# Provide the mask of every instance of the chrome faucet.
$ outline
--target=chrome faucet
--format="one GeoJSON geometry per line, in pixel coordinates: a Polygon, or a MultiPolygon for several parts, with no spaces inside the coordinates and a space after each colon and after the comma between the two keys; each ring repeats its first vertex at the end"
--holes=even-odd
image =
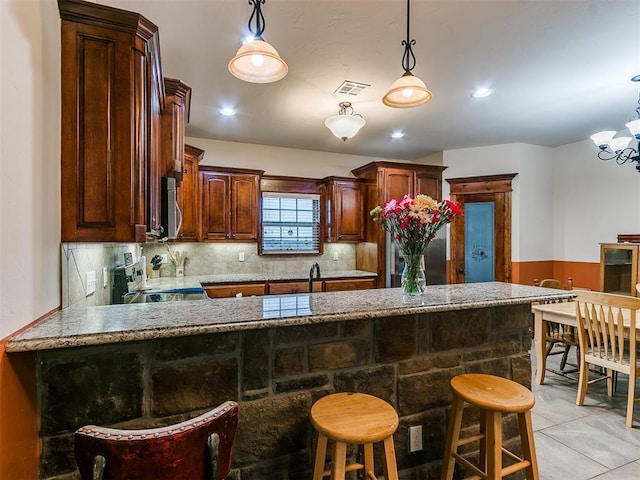
{"type": "Polygon", "coordinates": [[[313,291],[313,285],[314,271],[315,273],[315,277],[316,279],[320,279],[320,269],[319,265],[316,261],[311,267],[309,274],[309,287],[308,289],[311,294],[313,291]]]}

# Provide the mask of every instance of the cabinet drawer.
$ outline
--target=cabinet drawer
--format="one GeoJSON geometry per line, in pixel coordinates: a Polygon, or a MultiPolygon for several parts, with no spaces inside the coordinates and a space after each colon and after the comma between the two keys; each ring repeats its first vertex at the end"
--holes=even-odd
{"type": "Polygon", "coordinates": [[[358,290],[369,289],[375,288],[376,278],[356,278],[352,279],[346,279],[324,280],[324,291],[328,292],[358,290]]]}
{"type": "Polygon", "coordinates": [[[266,283],[257,283],[253,284],[235,284],[213,285],[202,285],[209,298],[220,298],[235,297],[239,292],[244,296],[250,296],[254,295],[258,296],[266,294],[266,283]]]}
{"type": "Polygon", "coordinates": [[[292,282],[291,281],[287,282],[268,282],[268,294],[273,295],[284,294],[307,293],[309,289],[308,282],[306,281],[296,281],[292,282]]]}

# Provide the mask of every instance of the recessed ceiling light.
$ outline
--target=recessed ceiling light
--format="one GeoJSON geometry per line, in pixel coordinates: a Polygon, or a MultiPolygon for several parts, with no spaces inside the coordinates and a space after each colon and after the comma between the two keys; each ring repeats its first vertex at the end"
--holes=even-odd
{"type": "Polygon", "coordinates": [[[404,137],[404,133],[400,131],[396,131],[391,134],[391,138],[398,139],[402,138],[404,137]]]}
{"type": "Polygon", "coordinates": [[[225,107],[220,109],[220,113],[225,116],[232,116],[236,113],[234,109],[229,107],[225,107]]]}
{"type": "Polygon", "coordinates": [[[482,98],[490,96],[493,92],[494,91],[488,88],[480,88],[471,93],[471,96],[475,98],[482,98]]]}

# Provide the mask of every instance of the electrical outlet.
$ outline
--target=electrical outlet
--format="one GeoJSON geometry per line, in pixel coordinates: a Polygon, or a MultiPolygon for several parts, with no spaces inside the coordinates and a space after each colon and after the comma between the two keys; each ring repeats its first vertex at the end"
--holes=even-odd
{"type": "Polygon", "coordinates": [[[244,252],[239,252],[239,260],[240,262],[244,262],[245,260],[245,256],[244,252]]]}
{"type": "Polygon", "coordinates": [[[108,271],[107,267],[103,267],[102,273],[103,277],[103,288],[106,288],[108,284],[108,271]]]}
{"type": "Polygon", "coordinates": [[[336,261],[339,259],[339,255],[338,252],[333,252],[333,260],[336,261]]]}
{"type": "Polygon", "coordinates": [[[415,452],[419,451],[423,449],[422,438],[422,425],[416,425],[409,428],[409,453],[415,452]]]}
{"type": "Polygon", "coordinates": [[[165,264],[168,263],[168,254],[160,254],[162,261],[161,259],[161,264],[165,264]]]}
{"type": "Polygon", "coordinates": [[[94,293],[96,290],[96,273],[95,271],[91,271],[86,273],[86,294],[87,296],[94,293]]]}

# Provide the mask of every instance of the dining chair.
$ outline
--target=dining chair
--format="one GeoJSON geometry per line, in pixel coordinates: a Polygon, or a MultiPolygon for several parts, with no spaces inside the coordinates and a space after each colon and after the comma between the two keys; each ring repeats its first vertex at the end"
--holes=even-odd
{"type": "Polygon", "coordinates": [[[589,370],[591,366],[597,366],[606,370],[607,392],[609,396],[613,396],[615,373],[629,375],[627,399],[626,426],[632,427],[635,401],[640,401],[640,397],[636,397],[636,380],[639,375],[636,348],[637,336],[640,332],[637,321],[640,308],[640,298],[629,296],[579,291],[576,301],[576,317],[580,347],[580,370],[576,405],[583,405],[588,387],[592,383],[601,379],[589,380],[589,370]]]}
{"type": "MultiPolygon", "coordinates": [[[[546,357],[552,354],[562,354],[559,371],[551,368],[546,369],[554,373],[559,374],[575,380],[575,377],[571,377],[566,374],[577,373],[579,366],[579,342],[576,333],[575,328],[552,322],[547,322],[547,330],[545,335],[545,339],[547,347],[545,353],[546,357]],[[571,347],[576,347],[576,365],[569,364],[574,369],[565,370],[567,363],[571,347]],[[554,352],[553,349],[557,346],[563,347],[561,352],[554,352]]],[[[534,279],[534,286],[564,290],[573,290],[573,282],[572,277],[568,277],[567,283],[562,283],[560,280],[547,278],[542,280],[534,279]]]]}
{"type": "Polygon", "coordinates": [[[231,452],[238,421],[238,404],[232,401],[228,401],[205,413],[188,421],[158,428],[138,430],[109,428],[92,425],[82,427],[74,433],[74,450],[76,461],[82,480],[107,480],[114,479],[145,480],[149,479],[160,480],[222,480],[229,474],[231,466],[231,452]]]}

